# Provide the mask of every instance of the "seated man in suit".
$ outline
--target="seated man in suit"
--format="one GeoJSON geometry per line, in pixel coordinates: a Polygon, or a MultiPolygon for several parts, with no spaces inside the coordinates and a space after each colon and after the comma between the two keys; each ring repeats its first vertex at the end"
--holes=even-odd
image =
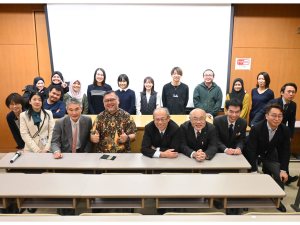
{"type": "Polygon", "coordinates": [[[206,122],[206,113],[203,109],[196,108],[190,112],[189,116],[190,120],[185,122],[180,126],[180,130],[182,139],[180,147],[180,151],[187,156],[191,158],[194,158],[198,161],[203,161],[206,159],[212,159],[217,151],[217,139],[215,126],[211,124],[206,122]]]}
{"type": "MultiPolygon", "coordinates": [[[[262,162],[262,169],[264,173],[270,174],[281,188],[284,189],[284,183],[288,180],[288,176],[287,172],[289,163],[290,153],[290,136],[289,129],[282,123],[283,115],[283,110],[280,105],[276,104],[269,104],[266,109],[266,115],[265,113],[266,120],[260,122],[253,126],[252,126],[247,143],[247,150],[245,155],[252,167],[250,171],[257,172],[257,156],[260,155],[262,162]]],[[[283,212],[286,212],[285,206],[280,202],[280,207],[277,209],[283,212]]]]}
{"type": "MultiPolygon", "coordinates": [[[[290,134],[292,139],[293,137],[295,128],[296,114],[296,110],[297,106],[295,102],[293,101],[296,95],[297,91],[297,85],[294,83],[285,83],[281,88],[280,92],[281,96],[278,98],[270,100],[268,104],[278,103],[283,109],[283,118],[282,123],[286,125],[287,125],[290,130],[290,134]]],[[[265,110],[267,109],[263,108],[255,115],[251,125],[252,126],[261,121],[264,120],[265,110]]],[[[288,185],[293,182],[297,181],[299,177],[297,176],[291,176],[289,175],[289,171],[287,171],[288,173],[288,181],[284,185],[288,185]]]]}
{"type": "Polygon", "coordinates": [[[217,131],[218,139],[218,152],[225,153],[231,155],[240,155],[244,147],[246,135],[246,131],[247,123],[245,119],[240,118],[240,115],[242,107],[242,103],[237,99],[230,99],[225,102],[225,107],[227,111],[227,115],[218,116],[214,118],[213,124],[215,125],[217,131]]]}
{"type": "Polygon", "coordinates": [[[91,118],[87,116],[81,115],[82,109],[82,105],[80,101],[74,98],[71,98],[66,102],[68,115],[60,119],[56,120],[53,132],[51,144],[51,150],[54,154],[54,158],[58,159],[62,157],[62,152],[71,153],[76,153],[91,152],[91,144],[89,139],[90,131],[92,127],[92,123],[91,118]]]}
{"type": "Polygon", "coordinates": [[[156,108],[153,113],[153,121],[146,125],[142,142],[142,147],[141,151],[145,156],[157,158],[176,158],[178,155],[178,149],[180,141],[180,136],[179,127],[174,121],[170,119],[170,115],[167,108],[156,108]]]}

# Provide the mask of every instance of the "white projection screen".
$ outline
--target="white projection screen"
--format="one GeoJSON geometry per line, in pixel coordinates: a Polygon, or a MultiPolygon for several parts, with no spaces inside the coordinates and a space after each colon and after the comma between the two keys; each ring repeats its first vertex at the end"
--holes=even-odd
{"type": "Polygon", "coordinates": [[[61,71],[67,81],[78,79],[82,80],[84,91],[93,81],[93,75],[96,68],[101,67],[106,71],[107,78],[106,83],[110,84],[115,91],[118,87],[117,78],[122,72],[129,76],[129,88],[134,90],[137,94],[142,91],[143,79],[147,76],[153,77],[155,82],[155,90],[161,93],[163,85],[171,81],[171,69],[176,66],[181,67],[183,71],[182,82],[189,86],[190,93],[188,107],[193,107],[193,93],[195,86],[203,81],[202,71],[210,67],[215,73],[215,82],[222,88],[224,101],[225,97],[227,84],[231,29],[231,5],[179,4],[47,4],[47,13],[53,69],[61,71]]]}

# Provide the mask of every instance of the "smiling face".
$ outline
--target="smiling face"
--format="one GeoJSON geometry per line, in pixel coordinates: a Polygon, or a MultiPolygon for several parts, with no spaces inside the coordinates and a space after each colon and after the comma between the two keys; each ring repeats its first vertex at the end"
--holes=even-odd
{"type": "Polygon", "coordinates": [[[193,110],[192,110],[190,114],[190,120],[192,125],[195,130],[199,131],[203,129],[206,125],[206,114],[204,110],[197,108],[193,110]]]}
{"type": "Polygon", "coordinates": [[[127,81],[123,80],[119,81],[118,80],[118,84],[119,88],[123,90],[127,88],[128,86],[128,85],[127,81]]]}
{"type": "Polygon", "coordinates": [[[72,88],[74,91],[75,92],[80,92],[81,86],[80,82],[78,80],[76,81],[72,84],[72,88]]]}
{"type": "Polygon", "coordinates": [[[271,108],[271,110],[266,114],[266,118],[268,122],[268,123],[272,129],[276,129],[281,123],[283,119],[283,113],[279,110],[281,109],[275,108],[271,108]]]}
{"type": "Polygon", "coordinates": [[[105,109],[106,110],[111,114],[113,114],[118,110],[119,106],[119,100],[118,96],[115,93],[111,92],[113,93],[106,94],[103,99],[103,101],[105,109]]]}
{"type": "Polygon", "coordinates": [[[49,96],[48,101],[51,105],[52,104],[59,101],[62,93],[54,88],[49,92],[49,96]]]}
{"type": "Polygon", "coordinates": [[[144,82],[144,86],[146,90],[146,91],[150,92],[152,90],[153,84],[151,81],[152,80],[147,79],[149,80],[146,80],[145,84],[144,82]]]}
{"type": "Polygon", "coordinates": [[[19,115],[22,111],[22,104],[13,102],[10,102],[9,107],[10,110],[14,112],[15,115],[19,115]]]}
{"type": "Polygon", "coordinates": [[[54,74],[52,77],[52,83],[55,84],[61,84],[62,82],[62,81],[59,75],[58,74],[54,74]]]}
{"type": "Polygon", "coordinates": [[[242,89],[242,85],[240,81],[236,81],[238,82],[235,82],[234,86],[234,90],[237,92],[238,92],[242,89]]]}
{"type": "Polygon", "coordinates": [[[104,80],[104,75],[102,71],[100,70],[98,70],[95,76],[95,80],[96,80],[98,85],[102,85],[104,80]]]}
{"type": "Polygon", "coordinates": [[[153,115],[154,122],[155,126],[159,129],[160,132],[165,130],[167,127],[170,120],[170,116],[168,116],[167,112],[163,109],[162,108],[155,110],[155,111],[153,115]]]}
{"type": "Polygon", "coordinates": [[[39,80],[36,84],[37,89],[39,90],[43,90],[43,89],[45,85],[44,81],[43,80],[39,80]]]}
{"type": "Polygon", "coordinates": [[[33,110],[37,112],[41,111],[42,105],[42,100],[40,96],[38,95],[33,95],[31,99],[29,100],[29,104],[31,105],[33,110]]]}
{"type": "Polygon", "coordinates": [[[205,85],[206,84],[210,84],[212,83],[214,79],[214,75],[213,71],[209,70],[206,70],[203,75],[205,85]]]}

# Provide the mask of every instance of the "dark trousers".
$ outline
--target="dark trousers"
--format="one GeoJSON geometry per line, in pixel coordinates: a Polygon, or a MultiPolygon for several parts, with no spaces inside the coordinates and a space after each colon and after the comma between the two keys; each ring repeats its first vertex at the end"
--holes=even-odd
{"type": "Polygon", "coordinates": [[[280,176],[280,163],[275,161],[272,161],[264,159],[262,161],[262,171],[266,174],[267,174],[271,175],[277,184],[284,190],[284,184],[281,179],[280,176]]]}

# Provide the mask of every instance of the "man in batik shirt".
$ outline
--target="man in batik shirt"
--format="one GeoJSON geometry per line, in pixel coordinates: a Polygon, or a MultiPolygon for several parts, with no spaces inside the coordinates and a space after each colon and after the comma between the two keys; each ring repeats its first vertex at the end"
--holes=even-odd
{"type": "Polygon", "coordinates": [[[96,152],[113,153],[117,153],[130,152],[130,142],[135,140],[136,132],[136,127],[135,123],[129,113],[120,108],[119,107],[119,99],[114,91],[109,91],[104,94],[103,101],[105,110],[98,115],[94,121],[93,126],[90,137],[92,142],[96,144],[96,152]]]}

